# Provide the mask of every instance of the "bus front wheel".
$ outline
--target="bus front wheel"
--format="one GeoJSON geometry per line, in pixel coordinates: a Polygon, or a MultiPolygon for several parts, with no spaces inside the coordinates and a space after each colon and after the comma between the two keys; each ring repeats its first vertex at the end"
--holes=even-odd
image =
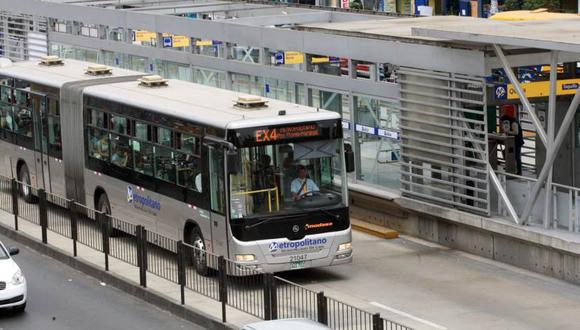
{"type": "Polygon", "coordinates": [[[203,237],[199,229],[195,228],[192,233],[192,246],[194,247],[193,254],[193,261],[195,269],[197,273],[203,276],[210,276],[210,270],[208,266],[208,262],[207,258],[205,242],[204,243],[203,237]]]}

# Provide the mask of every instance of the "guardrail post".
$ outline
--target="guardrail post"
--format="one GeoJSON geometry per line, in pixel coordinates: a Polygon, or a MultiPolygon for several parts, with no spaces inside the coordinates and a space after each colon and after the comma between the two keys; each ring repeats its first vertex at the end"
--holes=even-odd
{"type": "Polygon", "coordinates": [[[263,274],[264,280],[264,320],[275,320],[277,317],[277,303],[276,298],[274,278],[273,274],[269,273],[263,274]]]}
{"type": "Polygon", "coordinates": [[[263,277],[263,282],[264,304],[264,319],[267,320],[271,320],[271,310],[270,291],[270,287],[269,283],[270,279],[270,274],[264,274],[263,277]]]}
{"type": "Polygon", "coordinates": [[[146,239],[146,232],[143,226],[139,225],[136,228],[136,239],[137,255],[140,277],[140,286],[147,287],[146,277],[147,265],[146,239]]]}
{"type": "Polygon", "coordinates": [[[271,310],[270,308],[271,315],[271,319],[274,320],[278,319],[277,302],[277,286],[276,279],[273,274],[269,274],[270,280],[269,279],[270,286],[269,291],[270,289],[270,298],[271,310]]]}
{"type": "Polygon", "coordinates": [[[101,225],[102,238],[102,242],[103,252],[105,256],[105,270],[109,272],[109,261],[110,245],[111,219],[110,215],[104,213],[100,213],[101,225]]]}
{"type": "Polygon", "coordinates": [[[18,189],[19,191],[18,183],[15,179],[11,179],[12,206],[14,218],[14,222],[15,230],[17,231],[19,230],[18,225],[18,218],[19,214],[18,201],[19,194],[18,189]]]}
{"type": "Polygon", "coordinates": [[[375,313],[377,314],[373,314],[372,318],[373,324],[373,330],[384,330],[384,323],[379,313],[375,313]]]}
{"type": "Polygon", "coordinates": [[[42,240],[43,244],[47,244],[47,228],[48,222],[47,203],[47,199],[46,193],[44,189],[39,189],[38,191],[39,203],[39,220],[41,228],[42,240]]]}
{"type": "Polygon", "coordinates": [[[223,256],[218,256],[218,261],[219,293],[220,300],[222,307],[222,322],[225,323],[226,321],[226,307],[228,298],[227,289],[227,270],[226,261],[223,256]]]}
{"type": "Polygon", "coordinates": [[[78,226],[76,208],[75,201],[73,200],[68,200],[67,203],[67,209],[69,213],[70,222],[71,226],[71,238],[73,242],[73,253],[74,257],[77,257],[77,250],[78,230],[78,226]]]}
{"type": "Polygon", "coordinates": [[[178,282],[180,286],[181,304],[184,305],[185,303],[185,287],[186,283],[185,268],[185,246],[183,245],[183,241],[177,241],[177,255],[178,277],[178,282]]]}
{"type": "Polygon", "coordinates": [[[317,295],[317,310],[318,322],[324,324],[324,325],[328,325],[328,315],[327,304],[327,300],[324,294],[324,292],[318,292],[317,295]]]}

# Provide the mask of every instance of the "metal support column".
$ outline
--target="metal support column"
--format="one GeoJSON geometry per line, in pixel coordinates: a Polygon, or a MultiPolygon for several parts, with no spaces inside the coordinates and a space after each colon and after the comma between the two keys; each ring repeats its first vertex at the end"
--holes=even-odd
{"type": "MultiPolygon", "coordinates": [[[[547,131],[548,143],[546,147],[546,151],[552,149],[554,141],[556,104],[557,76],[558,52],[552,50],[551,54],[550,71],[550,87],[549,102],[547,118],[547,131]]],[[[552,200],[551,196],[552,186],[553,168],[551,167],[549,171],[545,187],[545,202],[543,224],[546,229],[550,227],[552,223],[552,200]]]]}
{"type": "Polygon", "coordinates": [[[564,118],[561,126],[551,148],[547,150],[546,161],[541,171],[537,182],[533,187],[528,200],[524,208],[521,216],[522,224],[525,224],[531,212],[540,190],[549,173],[552,169],[553,164],[570,126],[575,116],[576,111],[580,103],[580,89],[577,90],[564,118]]]}
{"type": "Polygon", "coordinates": [[[547,144],[547,139],[545,131],[541,124],[541,123],[535,112],[533,110],[530,103],[521,87],[517,78],[513,72],[500,46],[494,44],[493,46],[497,55],[501,62],[504,70],[509,79],[517,93],[519,97],[521,102],[525,109],[529,114],[532,121],[541,140],[546,147],[547,144]]]}

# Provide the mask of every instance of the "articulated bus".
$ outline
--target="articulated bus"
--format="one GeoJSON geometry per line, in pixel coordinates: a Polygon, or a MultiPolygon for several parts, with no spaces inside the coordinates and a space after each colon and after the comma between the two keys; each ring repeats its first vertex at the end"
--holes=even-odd
{"type": "MultiPolygon", "coordinates": [[[[352,152],[343,144],[341,117],[336,113],[279,101],[244,95],[206,86],[77,61],[48,57],[40,62],[17,62],[0,68],[0,173],[76,201],[117,218],[143,226],[147,229],[247,265],[259,271],[274,272],[347,263],[352,261],[351,232],[348,208],[346,172],[352,168],[352,152]]],[[[205,275],[209,270],[204,253],[194,255],[196,271],[205,275]]],[[[32,192],[23,185],[20,193],[28,202],[34,202],[32,192]]]]}

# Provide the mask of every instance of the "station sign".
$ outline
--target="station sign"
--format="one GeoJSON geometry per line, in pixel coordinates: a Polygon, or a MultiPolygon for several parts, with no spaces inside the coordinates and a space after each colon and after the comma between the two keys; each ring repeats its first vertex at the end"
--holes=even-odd
{"type": "Polygon", "coordinates": [[[157,39],[157,35],[155,32],[151,32],[142,30],[136,30],[132,31],[132,41],[145,42],[151,42],[157,39]]]}
{"type": "MultiPolygon", "coordinates": [[[[355,124],[355,131],[368,134],[387,138],[395,140],[400,140],[400,132],[395,131],[391,131],[386,129],[375,127],[359,124],[355,124]]],[[[343,123],[343,129],[344,127],[344,121],[343,123]]]]}
{"type": "MultiPolygon", "coordinates": [[[[522,83],[521,86],[526,97],[531,98],[548,97],[549,95],[550,81],[540,81],[536,82],[522,83]]],[[[574,95],[580,86],[580,79],[565,79],[563,80],[558,80],[557,83],[556,93],[558,96],[569,95],[574,95]]],[[[515,100],[519,98],[517,93],[512,84],[503,84],[501,85],[496,85],[494,89],[495,98],[498,100],[515,100]]]]}
{"type": "Polygon", "coordinates": [[[287,51],[285,52],[284,53],[284,63],[287,64],[300,64],[304,62],[304,55],[302,52],[294,51],[287,51]]]}
{"type": "Polygon", "coordinates": [[[210,40],[199,40],[195,41],[195,46],[212,46],[221,44],[221,42],[220,41],[210,40]]]}
{"type": "Polygon", "coordinates": [[[323,63],[336,63],[340,62],[340,58],[332,56],[314,56],[312,57],[311,58],[311,62],[312,64],[323,63]]]}
{"type": "Polygon", "coordinates": [[[173,35],[168,34],[164,33],[163,36],[163,47],[166,48],[171,48],[188,47],[190,44],[190,38],[185,36],[173,35]]]}
{"type": "Polygon", "coordinates": [[[304,62],[304,53],[295,51],[278,51],[273,55],[274,65],[293,64],[300,64],[304,62]]]}

